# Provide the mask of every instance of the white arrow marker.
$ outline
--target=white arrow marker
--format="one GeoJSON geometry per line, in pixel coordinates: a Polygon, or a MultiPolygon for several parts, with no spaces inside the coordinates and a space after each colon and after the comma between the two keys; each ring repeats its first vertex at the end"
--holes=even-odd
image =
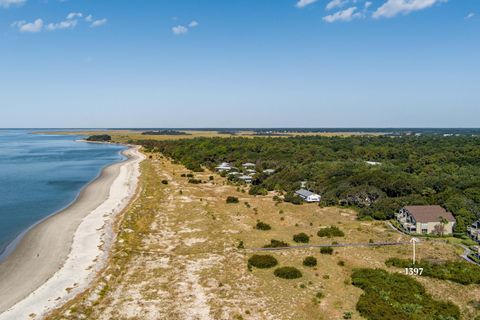
{"type": "Polygon", "coordinates": [[[415,265],[416,261],[416,243],[420,242],[418,238],[413,238],[409,241],[412,243],[413,249],[413,265],[415,265]]]}

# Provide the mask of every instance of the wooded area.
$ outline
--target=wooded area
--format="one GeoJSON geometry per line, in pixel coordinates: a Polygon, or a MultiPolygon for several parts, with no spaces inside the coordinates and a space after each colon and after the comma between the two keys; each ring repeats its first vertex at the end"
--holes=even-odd
{"type": "Polygon", "coordinates": [[[147,150],[159,152],[183,164],[192,171],[200,171],[205,167],[212,169],[221,162],[229,162],[237,166],[245,162],[254,162],[260,172],[264,169],[276,169],[274,174],[257,174],[253,182],[257,189],[278,190],[289,194],[300,187],[302,181],[306,181],[306,187],[312,191],[322,195],[321,205],[327,206],[338,205],[351,206],[359,209],[359,218],[390,219],[397,210],[405,205],[439,204],[454,214],[457,220],[456,234],[465,233],[467,226],[480,217],[480,139],[472,136],[459,136],[445,137],[433,136],[374,137],[368,136],[334,137],[307,136],[286,138],[199,138],[186,140],[160,141],[145,140],[135,142],[142,144],[147,150]]]}

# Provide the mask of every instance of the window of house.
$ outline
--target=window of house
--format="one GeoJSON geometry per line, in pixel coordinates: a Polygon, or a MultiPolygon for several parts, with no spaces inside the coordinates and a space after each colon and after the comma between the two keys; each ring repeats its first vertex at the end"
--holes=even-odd
{"type": "Polygon", "coordinates": [[[423,234],[427,234],[428,232],[428,224],[424,223],[422,223],[421,226],[422,232],[423,234]]]}

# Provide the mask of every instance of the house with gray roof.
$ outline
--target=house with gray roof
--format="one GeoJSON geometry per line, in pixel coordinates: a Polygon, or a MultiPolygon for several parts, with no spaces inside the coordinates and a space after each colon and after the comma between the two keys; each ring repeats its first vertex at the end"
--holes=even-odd
{"type": "Polygon", "coordinates": [[[320,202],[321,198],[321,196],[310,191],[306,189],[300,189],[296,191],[295,194],[301,198],[306,202],[312,203],[310,202],[320,202]]]}

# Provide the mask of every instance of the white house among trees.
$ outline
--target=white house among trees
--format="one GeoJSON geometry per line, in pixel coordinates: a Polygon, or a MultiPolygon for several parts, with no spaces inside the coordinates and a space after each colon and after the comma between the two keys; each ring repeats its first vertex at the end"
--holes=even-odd
{"type": "Polygon", "coordinates": [[[300,189],[295,192],[295,194],[302,198],[304,201],[309,202],[320,202],[321,198],[321,196],[310,191],[305,189],[300,189]]]}

